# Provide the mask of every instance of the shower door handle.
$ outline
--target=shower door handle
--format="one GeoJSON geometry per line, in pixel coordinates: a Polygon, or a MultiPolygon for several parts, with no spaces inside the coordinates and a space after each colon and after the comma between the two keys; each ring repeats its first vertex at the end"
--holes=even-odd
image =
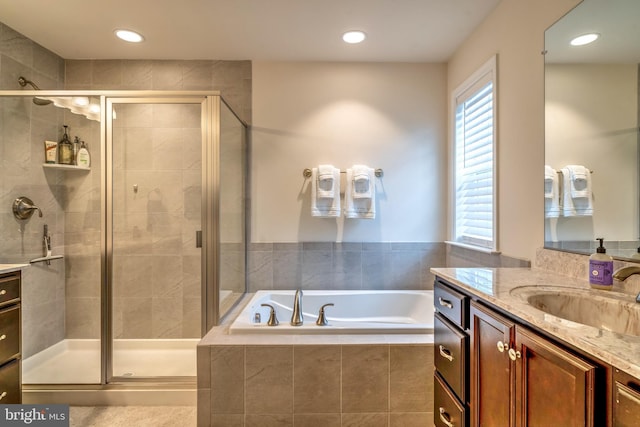
{"type": "Polygon", "coordinates": [[[202,232],[203,231],[200,230],[196,231],[196,248],[202,248],[202,232]]]}

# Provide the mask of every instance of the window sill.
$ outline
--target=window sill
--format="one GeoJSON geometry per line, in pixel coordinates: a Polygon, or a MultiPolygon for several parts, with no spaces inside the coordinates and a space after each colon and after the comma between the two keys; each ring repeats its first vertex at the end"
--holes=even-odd
{"type": "Polygon", "coordinates": [[[492,254],[493,255],[497,255],[501,254],[501,252],[493,249],[480,247],[481,246],[476,246],[468,244],[452,241],[446,241],[443,243],[450,245],[464,248],[484,253],[492,254]]]}

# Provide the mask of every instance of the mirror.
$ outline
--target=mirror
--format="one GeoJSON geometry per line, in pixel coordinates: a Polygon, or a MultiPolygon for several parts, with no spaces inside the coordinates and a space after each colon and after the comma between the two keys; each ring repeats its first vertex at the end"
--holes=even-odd
{"type": "Polygon", "coordinates": [[[545,32],[545,248],[588,254],[595,252],[597,245],[596,238],[604,237],[608,255],[627,260],[635,256],[640,246],[638,104],[638,70],[640,62],[640,0],[584,0],[545,32]],[[592,43],[574,47],[569,43],[574,37],[594,32],[600,37],[592,43]]]}

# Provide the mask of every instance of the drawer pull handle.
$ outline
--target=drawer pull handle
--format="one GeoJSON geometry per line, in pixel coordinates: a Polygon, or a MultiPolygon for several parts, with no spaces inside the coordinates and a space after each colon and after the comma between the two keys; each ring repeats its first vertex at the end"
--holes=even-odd
{"type": "Polygon", "coordinates": [[[439,297],[439,304],[444,307],[451,309],[453,308],[453,306],[451,302],[447,300],[445,300],[441,297],[439,297]]]}
{"type": "Polygon", "coordinates": [[[0,290],[0,296],[7,294],[7,291],[5,289],[1,289],[3,290],[0,290]]]}
{"type": "Polygon", "coordinates": [[[3,340],[4,340],[8,337],[4,334],[3,334],[1,335],[0,336],[0,341],[3,340]]]}
{"type": "Polygon", "coordinates": [[[7,392],[5,391],[1,393],[0,396],[0,400],[1,400],[5,397],[7,396],[7,392]]]}
{"type": "Polygon", "coordinates": [[[439,345],[439,352],[442,357],[452,362],[454,358],[453,357],[448,349],[446,349],[443,345],[439,345]]]}
{"type": "Polygon", "coordinates": [[[454,427],[454,425],[451,421],[451,417],[450,416],[445,410],[443,407],[439,407],[439,416],[442,422],[448,427],[454,427]]]}
{"type": "Polygon", "coordinates": [[[515,361],[520,358],[521,358],[521,352],[516,350],[512,348],[508,350],[508,352],[509,358],[513,361],[515,361]]]}
{"type": "Polygon", "coordinates": [[[508,349],[508,343],[500,341],[497,342],[497,347],[498,351],[502,353],[506,350],[508,349]]]}

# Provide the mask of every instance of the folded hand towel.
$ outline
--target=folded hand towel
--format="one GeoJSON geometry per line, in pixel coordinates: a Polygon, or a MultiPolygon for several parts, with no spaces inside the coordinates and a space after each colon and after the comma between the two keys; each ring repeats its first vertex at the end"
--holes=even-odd
{"type": "Polygon", "coordinates": [[[366,172],[368,179],[367,191],[370,193],[370,197],[354,197],[356,183],[353,169],[347,169],[345,197],[345,218],[354,218],[375,219],[375,190],[374,169],[366,167],[366,172]]]}
{"type": "Polygon", "coordinates": [[[545,187],[545,218],[556,218],[560,216],[560,199],[558,179],[558,174],[556,170],[545,164],[545,179],[544,183],[545,187]]]}
{"type": "Polygon", "coordinates": [[[590,191],[588,188],[588,176],[590,173],[588,169],[581,165],[567,165],[566,167],[569,171],[570,175],[571,187],[571,197],[575,199],[576,198],[590,198],[590,191]]]}
{"type": "Polygon", "coordinates": [[[338,179],[335,178],[336,174],[336,169],[331,165],[318,165],[318,171],[316,184],[317,186],[317,198],[329,198],[331,199],[335,197],[335,187],[336,181],[339,186],[339,169],[338,172],[338,179]]]}
{"type": "Polygon", "coordinates": [[[563,185],[562,198],[562,213],[564,217],[581,216],[593,216],[593,196],[591,190],[591,177],[589,172],[586,173],[586,190],[589,197],[572,197],[572,180],[570,168],[566,167],[561,169],[563,177],[562,181],[563,185]]]}
{"type": "Polygon", "coordinates": [[[355,165],[352,167],[353,179],[352,192],[352,196],[354,199],[367,198],[367,199],[371,198],[371,185],[372,179],[370,176],[370,170],[367,166],[361,165],[355,165]]]}
{"type": "Polygon", "coordinates": [[[311,215],[315,217],[339,217],[341,212],[340,203],[340,173],[339,169],[333,168],[333,174],[332,185],[333,197],[320,197],[318,193],[321,191],[318,187],[319,182],[318,173],[318,168],[312,168],[311,187],[311,215]]]}

